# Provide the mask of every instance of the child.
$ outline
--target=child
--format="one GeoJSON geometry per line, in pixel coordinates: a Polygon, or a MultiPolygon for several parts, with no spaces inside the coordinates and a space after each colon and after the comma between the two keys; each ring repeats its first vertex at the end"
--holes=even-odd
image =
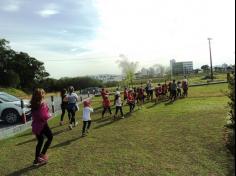
{"type": "Polygon", "coordinates": [[[158,85],[155,90],[156,96],[155,104],[156,103],[157,103],[160,99],[162,95],[162,89],[161,84],[158,84],[158,85]]]}
{"type": "Polygon", "coordinates": [[[36,136],[38,142],[36,148],[35,159],[33,163],[36,166],[47,163],[48,159],[48,157],[46,153],[48,149],[51,144],[53,137],[53,135],[50,128],[49,127],[47,122],[50,117],[51,119],[51,113],[50,115],[48,106],[44,100],[45,95],[45,91],[42,89],[35,89],[34,94],[33,92],[32,98],[30,102],[31,105],[30,105],[32,113],[32,131],[36,136]],[[44,140],[44,136],[46,136],[48,140],[46,142],[43,147],[44,140]]]}
{"type": "Polygon", "coordinates": [[[130,90],[128,94],[127,102],[130,108],[130,113],[134,111],[135,105],[135,101],[134,94],[133,90],[130,90]]]}
{"type": "Polygon", "coordinates": [[[129,89],[125,88],[124,93],[124,101],[126,101],[128,97],[128,90],[129,89]]]}
{"type": "Polygon", "coordinates": [[[74,92],[74,88],[75,87],[71,86],[69,88],[69,93],[66,98],[67,98],[68,102],[67,108],[68,112],[68,116],[70,120],[69,130],[70,128],[72,131],[73,126],[71,125],[74,125],[74,127],[78,125],[78,122],[76,122],[75,117],[76,111],[80,110],[79,109],[77,105],[78,99],[78,95],[74,92]]]}
{"type": "Polygon", "coordinates": [[[168,89],[168,85],[166,84],[166,80],[165,82],[162,86],[162,93],[163,97],[165,97],[166,100],[168,89]]]}
{"type": "Polygon", "coordinates": [[[109,111],[110,115],[112,115],[112,112],[110,107],[111,105],[109,98],[109,95],[106,95],[103,100],[103,107],[104,109],[102,113],[102,118],[104,118],[104,116],[107,110],[109,111]]]}
{"type": "Polygon", "coordinates": [[[181,97],[182,93],[181,92],[181,82],[179,80],[177,83],[177,96],[180,97],[181,97]]]}
{"type": "MultiPolygon", "coordinates": [[[[66,110],[68,103],[67,98],[66,100],[67,94],[67,90],[65,89],[64,88],[61,92],[61,100],[62,104],[61,102],[61,108],[62,112],[61,117],[60,125],[63,125],[63,121],[66,110]]],[[[69,120],[70,122],[70,119],[69,120]]]]}
{"type": "Polygon", "coordinates": [[[107,94],[104,88],[102,88],[101,95],[104,100],[105,98],[105,97],[107,94]]]}
{"type": "Polygon", "coordinates": [[[171,101],[175,101],[176,100],[177,90],[177,85],[175,80],[174,79],[171,85],[171,101]]]}
{"type": "Polygon", "coordinates": [[[188,84],[187,80],[183,80],[182,84],[183,92],[183,97],[187,97],[188,95],[188,84]]]}
{"type": "Polygon", "coordinates": [[[123,105],[120,94],[118,92],[115,97],[115,101],[116,111],[114,118],[116,118],[119,110],[120,112],[122,117],[121,117],[123,120],[124,116],[122,107],[123,105]]]}
{"type": "Polygon", "coordinates": [[[86,101],[84,101],[83,117],[83,124],[82,133],[82,137],[85,137],[86,135],[87,132],[88,134],[91,124],[91,118],[90,113],[93,112],[93,108],[91,108],[90,102],[86,101]]]}

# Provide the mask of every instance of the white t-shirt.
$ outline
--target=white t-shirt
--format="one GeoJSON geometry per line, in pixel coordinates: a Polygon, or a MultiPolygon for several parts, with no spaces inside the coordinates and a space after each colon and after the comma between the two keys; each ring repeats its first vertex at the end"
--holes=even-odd
{"type": "Polygon", "coordinates": [[[117,107],[121,107],[122,105],[122,101],[120,96],[115,102],[115,103],[117,107]]]}
{"type": "Polygon", "coordinates": [[[89,107],[85,107],[83,110],[83,121],[87,121],[91,120],[90,113],[93,112],[93,109],[89,107]]]}
{"type": "Polygon", "coordinates": [[[68,94],[67,96],[68,102],[69,104],[73,104],[77,102],[78,100],[78,95],[77,94],[73,92],[72,94],[68,94]]]}

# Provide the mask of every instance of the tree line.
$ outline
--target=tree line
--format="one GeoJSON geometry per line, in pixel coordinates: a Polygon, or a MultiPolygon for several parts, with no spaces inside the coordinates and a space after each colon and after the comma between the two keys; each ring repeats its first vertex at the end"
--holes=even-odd
{"type": "Polygon", "coordinates": [[[85,77],[65,78],[57,79],[49,78],[50,74],[45,70],[44,63],[24,52],[18,52],[14,50],[9,46],[10,42],[4,39],[0,39],[0,87],[9,87],[18,88],[28,92],[30,92],[36,87],[43,87],[45,90],[50,92],[55,91],[59,91],[64,88],[66,88],[72,84],[76,89],[83,89],[89,87],[102,87],[102,82],[91,78],[85,77]]]}

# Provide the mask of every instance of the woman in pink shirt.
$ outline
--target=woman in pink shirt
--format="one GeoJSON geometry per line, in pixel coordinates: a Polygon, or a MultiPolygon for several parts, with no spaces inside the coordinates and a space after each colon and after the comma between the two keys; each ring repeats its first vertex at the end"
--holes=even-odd
{"type": "Polygon", "coordinates": [[[36,136],[38,142],[36,148],[35,159],[33,163],[33,164],[37,166],[38,165],[47,163],[48,159],[46,153],[52,141],[53,137],[53,135],[50,128],[49,127],[47,122],[50,117],[51,119],[51,113],[50,115],[48,106],[44,100],[45,95],[45,91],[42,89],[35,89],[35,90],[32,96],[31,102],[32,120],[32,131],[36,136]],[[48,140],[47,140],[45,144],[44,143],[44,136],[46,136],[48,140]]]}

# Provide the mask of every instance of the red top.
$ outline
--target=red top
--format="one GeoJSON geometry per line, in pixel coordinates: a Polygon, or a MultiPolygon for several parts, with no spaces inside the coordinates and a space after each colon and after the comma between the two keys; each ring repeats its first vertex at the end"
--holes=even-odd
{"type": "Polygon", "coordinates": [[[166,85],[168,84],[164,84],[163,83],[162,88],[163,93],[167,93],[168,86],[166,85]]]}
{"type": "Polygon", "coordinates": [[[110,100],[106,97],[107,98],[103,99],[103,106],[106,107],[110,107],[111,105],[110,100]]]}
{"type": "Polygon", "coordinates": [[[108,92],[108,91],[103,90],[102,92],[101,90],[101,95],[104,100],[105,98],[109,93],[108,92]]]}
{"type": "Polygon", "coordinates": [[[133,103],[135,99],[134,100],[134,95],[131,93],[128,94],[128,100],[127,98],[128,103],[133,103]]]}

